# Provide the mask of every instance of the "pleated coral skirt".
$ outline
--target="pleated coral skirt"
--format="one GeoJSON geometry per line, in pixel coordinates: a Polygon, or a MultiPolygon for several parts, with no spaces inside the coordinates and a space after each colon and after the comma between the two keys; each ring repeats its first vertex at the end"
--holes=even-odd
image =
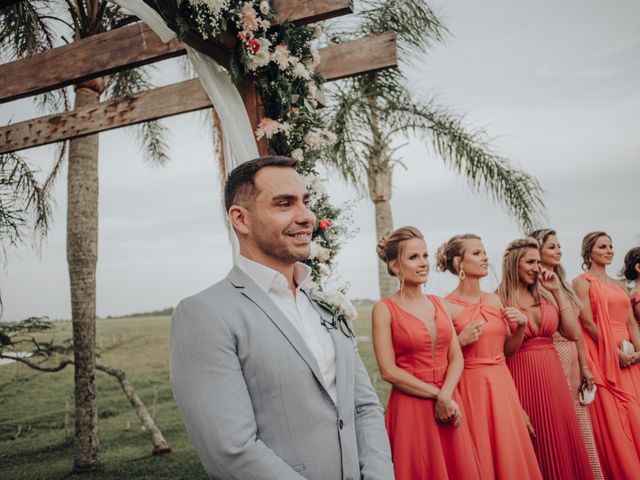
{"type": "Polygon", "coordinates": [[[532,441],[543,477],[548,480],[585,479],[592,479],[593,476],[566,379],[564,375],[560,359],[551,338],[546,336],[526,339],[516,354],[508,360],[508,366],[512,374],[523,407],[530,417],[536,436],[532,441]]]}

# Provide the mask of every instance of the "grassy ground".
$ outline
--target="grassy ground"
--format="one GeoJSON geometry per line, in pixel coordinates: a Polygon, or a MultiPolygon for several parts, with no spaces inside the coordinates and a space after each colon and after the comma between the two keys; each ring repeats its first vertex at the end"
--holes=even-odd
{"type": "MultiPolygon", "coordinates": [[[[72,466],[73,408],[73,371],[70,367],[58,373],[40,373],[15,364],[0,366],[0,479],[50,480],[83,478],[102,479],[206,479],[195,452],[187,440],[184,427],[171,393],[168,368],[168,348],[169,316],[157,316],[102,320],[98,321],[97,342],[100,352],[99,363],[124,369],[142,399],[151,413],[155,412],[157,422],[174,453],[163,457],[151,457],[152,445],[115,379],[101,372],[97,372],[98,400],[102,467],[99,472],[81,476],[70,474],[72,466]],[[22,429],[21,435],[12,440],[20,425],[22,429]]],[[[359,307],[360,317],[356,322],[356,332],[360,339],[360,353],[381,399],[386,404],[388,389],[378,374],[370,340],[370,305],[363,305],[359,307]]],[[[69,322],[61,322],[52,334],[47,334],[45,338],[65,339],[71,337],[71,326],[69,322]]]]}

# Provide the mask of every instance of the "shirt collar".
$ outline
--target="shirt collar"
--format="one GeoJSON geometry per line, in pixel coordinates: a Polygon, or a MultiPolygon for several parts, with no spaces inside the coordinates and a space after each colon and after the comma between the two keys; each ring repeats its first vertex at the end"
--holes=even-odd
{"type": "MultiPolygon", "coordinates": [[[[256,282],[261,289],[268,293],[271,288],[277,286],[287,288],[288,286],[286,278],[279,272],[262,264],[249,259],[239,254],[236,264],[256,282]]],[[[311,273],[311,269],[308,265],[298,262],[294,266],[294,280],[297,286],[298,291],[310,277],[311,273]]]]}

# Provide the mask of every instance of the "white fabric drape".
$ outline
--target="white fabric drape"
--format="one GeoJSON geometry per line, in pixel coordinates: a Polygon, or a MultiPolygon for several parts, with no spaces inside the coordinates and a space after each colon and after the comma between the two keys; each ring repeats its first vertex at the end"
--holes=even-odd
{"type": "MultiPolygon", "coordinates": [[[[241,96],[230,78],[229,73],[213,59],[192,48],[187,46],[188,57],[191,61],[205,91],[209,97],[216,112],[220,119],[222,130],[222,145],[226,171],[229,172],[238,165],[259,156],[254,134],[241,96]]],[[[141,0],[112,0],[145,22],[159,37],[165,43],[177,36],[166,24],[160,15],[141,0]]],[[[233,229],[229,228],[229,234],[232,245],[234,262],[239,254],[238,242],[233,229]]]]}

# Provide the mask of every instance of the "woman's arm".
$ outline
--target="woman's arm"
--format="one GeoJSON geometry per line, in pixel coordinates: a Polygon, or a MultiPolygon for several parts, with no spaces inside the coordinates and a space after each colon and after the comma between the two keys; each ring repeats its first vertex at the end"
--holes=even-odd
{"type": "Polygon", "coordinates": [[[458,405],[452,398],[453,393],[458,383],[464,368],[464,361],[462,352],[455,330],[451,322],[452,331],[452,335],[448,351],[448,363],[446,375],[442,386],[436,400],[435,413],[436,419],[441,422],[445,422],[453,420],[455,425],[458,426],[461,418],[461,413],[458,405]]]}
{"type": "Polygon", "coordinates": [[[575,292],[581,303],[580,315],[579,319],[581,322],[583,329],[596,344],[598,343],[598,334],[597,327],[593,319],[593,315],[590,304],[589,292],[590,286],[588,281],[584,278],[578,277],[572,283],[575,292]]]}
{"type": "Polygon", "coordinates": [[[586,381],[590,391],[595,383],[595,379],[589,367],[585,348],[584,339],[581,334],[580,337],[575,341],[576,345],[578,360],[580,368],[580,377],[586,381]]]}
{"type": "Polygon", "coordinates": [[[541,287],[552,295],[553,302],[559,313],[559,324],[558,329],[560,334],[568,340],[575,341],[580,337],[580,330],[577,318],[577,314],[572,307],[571,301],[567,294],[561,285],[560,280],[556,273],[544,270],[539,277],[541,287]]]}
{"type": "Polygon", "coordinates": [[[507,337],[504,346],[504,353],[507,358],[515,354],[520,347],[524,338],[524,336],[528,319],[521,311],[514,307],[507,307],[502,310],[502,314],[507,324],[507,337]],[[509,324],[511,321],[517,324],[515,331],[511,332],[509,324]]]}
{"type": "Polygon", "coordinates": [[[386,305],[382,302],[377,302],[372,311],[372,339],[374,351],[380,372],[382,378],[393,386],[398,390],[408,394],[423,398],[434,399],[438,396],[440,389],[433,385],[420,380],[396,365],[395,354],[393,347],[391,329],[391,315],[386,305]]]}

